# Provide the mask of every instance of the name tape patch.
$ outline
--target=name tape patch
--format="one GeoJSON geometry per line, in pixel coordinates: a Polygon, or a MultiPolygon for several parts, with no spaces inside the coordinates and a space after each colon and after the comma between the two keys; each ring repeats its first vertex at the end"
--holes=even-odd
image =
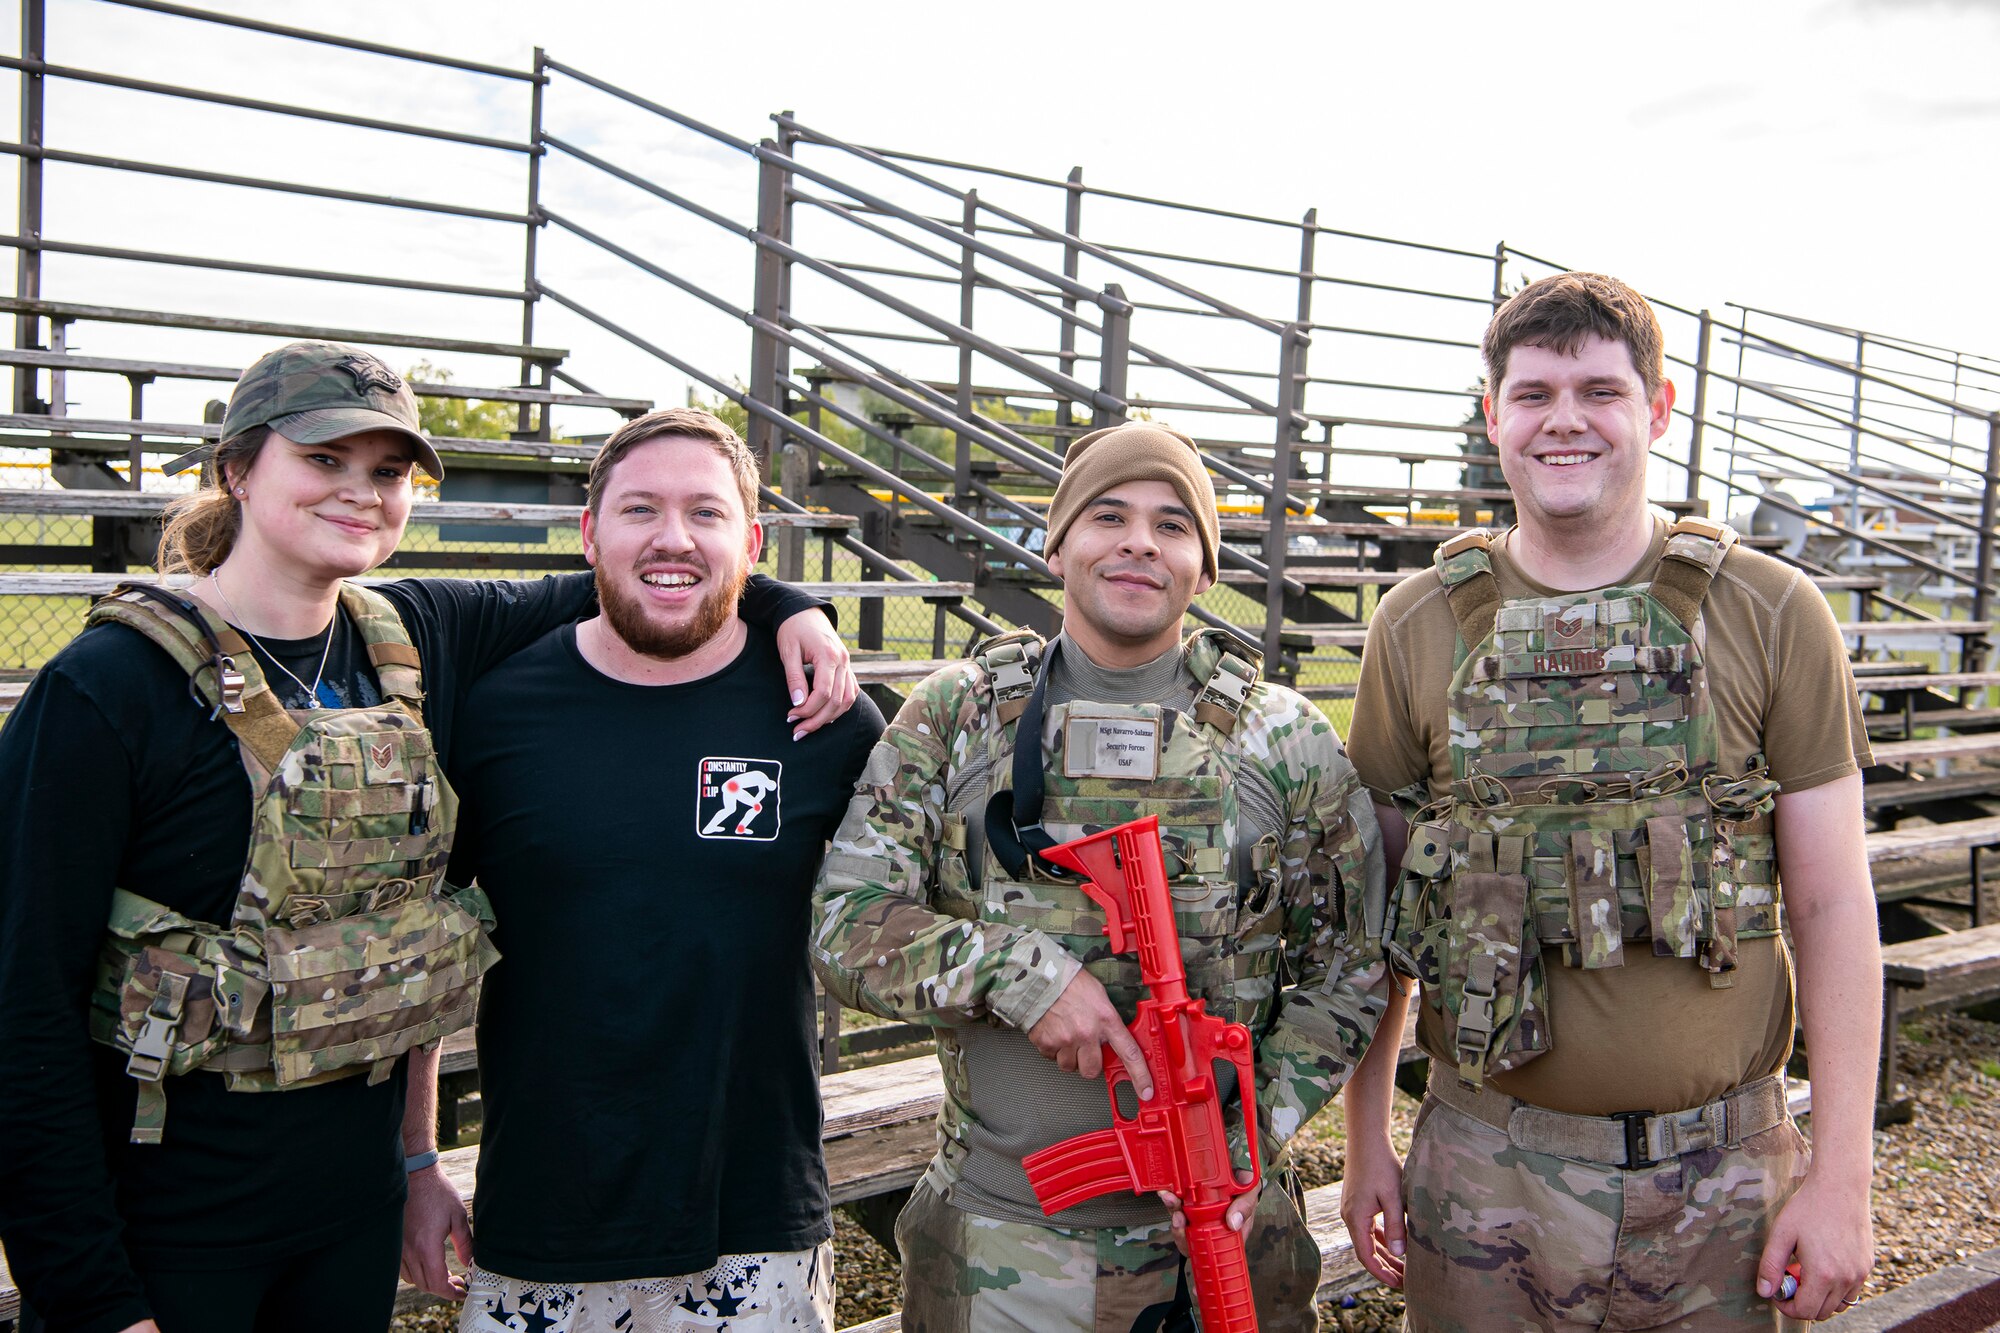
{"type": "Polygon", "coordinates": [[[1071,713],[1065,723],[1064,776],[1152,780],[1159,774],[1160,720],[1128,716],[1106,716],[1071,713]]]}

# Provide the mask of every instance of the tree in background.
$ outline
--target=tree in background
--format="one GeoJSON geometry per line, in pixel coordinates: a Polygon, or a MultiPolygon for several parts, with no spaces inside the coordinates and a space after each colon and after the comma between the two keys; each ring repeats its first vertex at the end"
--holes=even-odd
{"type": "MultiPolygon", "coordinates": [[[[426,435],[478,439],[506,439],[516,429],[518,408],[515,404],[469,399],[420,397],[418,401],[420,424],[426,435]]],[[[450,384],[453,377],[450,370],[432,365],[426,359],[403,372],[413,386],[428,384],[450,384]]]]}

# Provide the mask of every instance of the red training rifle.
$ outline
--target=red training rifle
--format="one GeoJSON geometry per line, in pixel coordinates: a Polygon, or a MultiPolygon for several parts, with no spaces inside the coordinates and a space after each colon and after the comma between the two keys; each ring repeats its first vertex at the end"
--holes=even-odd
{"type": "Polygon", "coordinates": [[[1113,1190],[1174,1193],[1186,1216],[1195,1296],[1205,1333],[1258,1333],[1243,1234],[1229,1228],[1224,1215],[1234,1198],[1256,1189],[1261,1178],[1255,1122],[1246,1123],[1252,1179],[1236,1182],[1213,1062],[1223,1059],[1234,1065],[1247,1119],[1255,1086],[1251,1033],[1245,1026],[1207,1014],[1204,1000],[1189,997],[1156,815],[1043,850],[1045,859],[1086,876],[1082,890],[1105,909],[1105,930],[1115,953],[1137,948],[1147,994],[1129,1027],[1153,1076],[1154,1092],[1129,1119],[1121,1112],[1117,1092],[1132,1076],[1107,1045],[1103,1055],[1114,1125],[1052,1145],[1024,1158],[1027,1179],[1049,1216],[1113,1190]]]}

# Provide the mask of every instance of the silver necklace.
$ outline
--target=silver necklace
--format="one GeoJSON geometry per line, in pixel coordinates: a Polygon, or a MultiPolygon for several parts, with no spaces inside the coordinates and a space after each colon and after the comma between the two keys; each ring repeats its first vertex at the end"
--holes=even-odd
{"type": "Polygon", "coordinates": [[[264,651],[265,657],[304,691],[307,699],[306,708],[316,710],[323,707],[317,693],[330,653],[331,640],[337,623],[337,615],[329,624],[318,670],[312,683],[308,685],[280,661],[265,642],[242,625],[242,615],[236,609],[220,583],[218,573],[212,570],[208,577],[239,629],[264,651]]]}

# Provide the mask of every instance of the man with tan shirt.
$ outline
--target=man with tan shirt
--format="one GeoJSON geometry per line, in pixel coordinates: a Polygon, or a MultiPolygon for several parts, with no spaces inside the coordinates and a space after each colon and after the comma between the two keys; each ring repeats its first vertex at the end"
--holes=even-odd
{"type": "MultiPolygon", "coordinates": [[[[1871,761],[1843,644],[1827,603],[1798,571],[1737,545],[1729,529],[1696,519],[1669,526],[1650,515],[1644,489],[1649,448],[1672,419],[1659,325],[1642,297],[1613,278],[1568,273],[1536,281],[1498,311],[1485,336],[1487,427],[1518,505],[1519,525],[1502,535],[1466,534],[1384,598],[1369,627],[1350,750],[1404,873],[1389,901],[1384,944],[1399,974],[1422,981],[1419,1035],[1433,1072],[1408,1162],[1400,1169],[1386,1132],[1396,1044],[1377,1043],[1349,1085],[1344,1216],[1369,1271],[1406,1292],[1409,1329],[1744,1329],[1828,1317],[1854,1300],[1873,1262],[1868,1200],[1881,963],[1863,836],[1859,769],[1871,761]],[[1814,1080],[1814,1152],[1786,1115],[1781,1077],[1794,1029],[1793,971],[1814,1080]],[[1796,1263],[1799,1288],[1787,1299],[1780,1283],[1796,1263]]],[[[1399,1023],[1408,995],[1396,995],[1383,1024],[1399,1023]]]]}

